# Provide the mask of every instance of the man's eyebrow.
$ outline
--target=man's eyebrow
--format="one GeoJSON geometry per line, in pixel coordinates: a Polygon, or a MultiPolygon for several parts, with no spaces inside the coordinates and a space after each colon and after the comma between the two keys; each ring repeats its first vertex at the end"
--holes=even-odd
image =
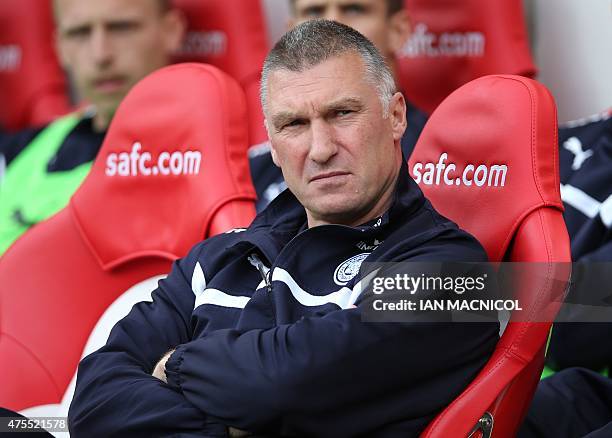
{"type": "Polygon", "coordinates": [[[64,36],[71,36],[80,34],[88,32],[91,30],[91,25],[87,23],[80,23],[76,24],[72,24],[61,27],[59,29],[60,34],[64,36]]]}
{"type": "Polygon", "coordinates": [[[362,100],[356,97],[347,97],[337,100],[338,101],[333,101],[329,104],[325,106],[326,111],[342,109],[361,109],[363,105],[362,100]]]}
{"type": "Polygon", "coordinates": [[[345,3],[339,5],[340,9],[344,11],[352,9],[358,9],[363,11],[367,10],[369,5],[356,1],[354,1],[345,3]]]}
{"type": "Polygon", "coordinates": [[[299,11],[299,13],[304,14],[309,13],[320,13],[324,12],[326,6],[317,4],[318,5],[311,5],[304,7],[302,7],[299,11]]]}

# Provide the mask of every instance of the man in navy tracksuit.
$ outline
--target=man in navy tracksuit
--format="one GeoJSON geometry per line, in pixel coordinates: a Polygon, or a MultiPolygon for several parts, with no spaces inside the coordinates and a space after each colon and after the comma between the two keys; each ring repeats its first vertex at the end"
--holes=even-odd
{"type": "MultiPolygon", "coordinates": [[[[582,265],[612,261],[612,109],[596,117],[563,125],[559,131],[561,192],[565,208],[564,216],[571,239],[572,259],[582,265]]],[[[583,324],[575,323],[554,325],[548,356],[550,364],[555,370],[575,366],[585,367],[598,371],[612,368],[612,344],[609,339],[612,334],[612,322],[583,324]]]]}
{"type": "Polygon", "coordinates": [[[362,261],[486,261],[486,255],[477,241],[435,211],[409,176],[399,143],[406,126],[404,98],[396,91],[392,75],[373,45],[354,29],[329,21],[311,21],[295,28],[280,40],[265,61],[262,83],[262,102],[272,146],[272,158],[282,169],[289,188],[256,218],[248,230],[234,230],[196,245],[187,257],[177,262],[167,279],[161,281],[151,303],[139,303],[113,330],[106,346],[82,360],[69,419],[72,436],[224,436],[251,433],[279,436],[414,436],[473,379],[491,354],[498,339],[498,323],[364,323],[361,318],[366,303],[360,292],[358,269],[362,261]]]}

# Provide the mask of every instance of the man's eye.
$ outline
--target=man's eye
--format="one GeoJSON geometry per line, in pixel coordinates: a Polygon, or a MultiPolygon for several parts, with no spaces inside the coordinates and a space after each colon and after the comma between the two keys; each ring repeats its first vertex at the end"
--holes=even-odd
{"type": "Polygon", "coordinates": [[[77,27],[79,28],[75,28],[69,29],[64,33],[66,38],[71,39],[81,39],[86,37],[90,34],[91,30],[89,27],[77,27]]]}
{"type": "Polygon", "coordinates": [[[138,28],[139,27],[139,23],[130,21],[117,21],[119,22],[115,22],[108,24],[108,30],[114,32],[126,32],[134,30],[138,28]]]}
{"type": "Polygon", "coordinates": [[[353,4],[351,5],[347,5],[343,7],[342,8],[342,12],[346,15],[361,15],[365,13],[366,11],[366,7],[362,5],[357,4],[353,4]]]}
{"type": "Polygon", "coordinates": [[[303,10],[302,11],[300,15],[302,18],[309,19],[320,17],[324,16],[325,9],[322,7],[315,6],[317,7],[310,7],[303,10]]]}
{"type": "Polygon", "coordinates": [[[281,129],[283,129],[301,126],[305,124],[305,121],[301,119],[296,119],[282,125],[281,129]]]}
{"type": "Polygon", "coordinates": [[[351,110],[345,109],[335,110],[335,115],[338,117],[343,117],[353,113],[353,111],[351,110]]]}

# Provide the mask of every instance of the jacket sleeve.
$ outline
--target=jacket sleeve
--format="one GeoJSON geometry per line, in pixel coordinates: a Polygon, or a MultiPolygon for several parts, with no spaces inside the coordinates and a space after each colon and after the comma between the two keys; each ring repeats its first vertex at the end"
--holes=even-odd
{"type": "Polygon", "coordinates": [[[237,428],[257,432],[274,432],[282,435],[345,436],[368,433],[385,424],[403,421],[414,421],[414,433],[423,428],[435,413],[443,408],[472,380],[491,354],[498,339],[498,323],[364,323],[361,319],[363,301],[357,308],[333,311],[320,317],[305,317],[295,323],[264,330],[220,330],[180,346],[172,355],[166,366],[169,383],[181,391],[187,399],[202,410],[237,428]]]}
{"type": "Polygon", "coordinates": [[[155,436],[203,434],[207,436],[225,436],[225,427],[214,423],[180,394],[150,375],[154,366],[165,353],[179,344],[187,342],[190,338],[190,318],[194,303],[194,295],[185,272],[192,272],[198,251],[196,247],[187,258],[175,263],[169,277],[160,281],[158,289],[153,293],[153,302],[144,302],[136,304],[129,314],[112,329],[108,342],[104,347],[83,359],[79,367],[75,394],[69,412],[69,426],[72,436],[102,437],[113,436],[148,437],[155,436]]]}
{"type": "Polygon", "coordinates": [[[15,157],[23,150],[27,147],[30,143],[43,129],[28,129],[14,133],[5,133],[0,130],[0,154],[4,156],[5,164],[8,166],[15,157]]]}

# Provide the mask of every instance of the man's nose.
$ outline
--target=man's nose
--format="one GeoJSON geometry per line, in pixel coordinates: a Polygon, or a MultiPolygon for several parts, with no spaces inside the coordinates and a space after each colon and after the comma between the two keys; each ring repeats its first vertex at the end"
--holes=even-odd
{"type": "Polygon", "coordinates": [[[110,36],[105,28],[96,28],[92,33],[90,48],[94,62],[99,66],[106,66],[112,62],[113,54],[112,43],[110,39],[110,36]]]}
{"type": "Polygon", "coordinates": [[[314,121],[311,125],[311,143],[308,156],[314,162],[321,164],[328,162],[332,157],[336,155],[338,151],[338,147],[335,140],[332,127],[327,123],[323,121],[314,121]]]}

